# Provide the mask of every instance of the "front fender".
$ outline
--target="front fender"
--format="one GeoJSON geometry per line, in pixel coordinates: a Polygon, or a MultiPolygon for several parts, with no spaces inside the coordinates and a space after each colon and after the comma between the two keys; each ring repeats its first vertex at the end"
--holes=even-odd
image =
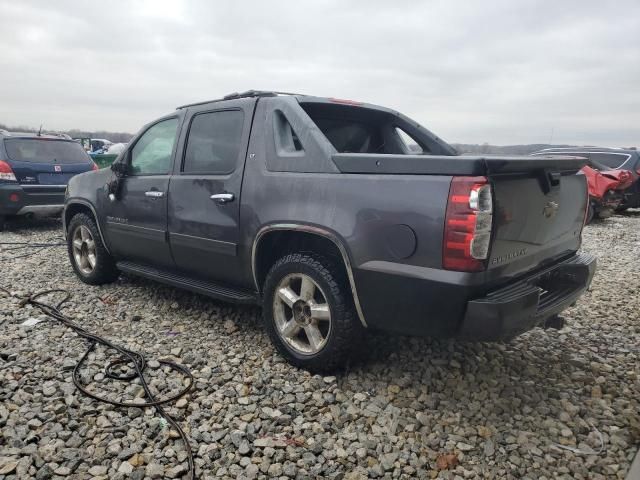
{"type": "Polygon", "coordinates": [[[100,206],[102,205],[101,196],[105,195],[104,187],[111,178],[112,174],[109,169],[101,169],[103,170],[89,172],[73,177],[69,182],[65,195],[65,204],[62,217],[64,234],[65,238],[67,233],[67,225],[73,211],[79,208],[90,211],[95,221],[105,248],[109,251],[109,247],[103,234],[103,228],[102,215],[100,215],[100,206]]]}

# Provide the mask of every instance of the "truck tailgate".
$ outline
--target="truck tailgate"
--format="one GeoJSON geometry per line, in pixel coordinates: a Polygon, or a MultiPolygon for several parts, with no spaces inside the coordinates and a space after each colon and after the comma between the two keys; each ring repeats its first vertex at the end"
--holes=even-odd
{"type": "Polygon", "coordinates": [[[586,182],[584,175],[577,175],[572,169],[563,171],[559,170],[545,169],[519,174],[490,175],[494,196],[494,222],[492,236],[492,243],[487,266],[489,270],[502,269],[501,275],[514,274],[540,266],[579,249],[587,202],[586,182]]]}

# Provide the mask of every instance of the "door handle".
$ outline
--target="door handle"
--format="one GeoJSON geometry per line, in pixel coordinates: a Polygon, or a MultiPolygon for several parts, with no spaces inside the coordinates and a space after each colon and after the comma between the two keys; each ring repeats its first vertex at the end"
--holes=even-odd
{"type": "Polygon", "coordinates": [[[155,198],[160,198],[164,196],[164,192],[159,191],[155,190],[153,190],[145,192],[145,196],[155,198]]]}
{"type": "Polygon", "coordinates": [[[210,196],[210,199],[216,201],[214,202],[222,204],[227,203],[233,201],[235,197],[233,193],[220,193],[218,194],[214,194],[210,196]]]}

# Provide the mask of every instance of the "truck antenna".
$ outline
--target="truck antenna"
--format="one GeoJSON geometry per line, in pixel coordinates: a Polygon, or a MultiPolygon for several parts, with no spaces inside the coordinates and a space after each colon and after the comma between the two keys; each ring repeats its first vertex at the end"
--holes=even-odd
{"type": "Polygon", "coordinates": [[[42,126],[42,125],[41,123],[37,136],[41,136],[42,126]]]}

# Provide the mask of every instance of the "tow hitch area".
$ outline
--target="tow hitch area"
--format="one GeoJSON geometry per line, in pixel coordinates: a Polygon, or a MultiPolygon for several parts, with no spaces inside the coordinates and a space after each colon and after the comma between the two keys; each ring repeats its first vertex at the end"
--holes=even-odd
{"type": "Polygon", "coordinates": [[[565,327],[566,322],[565,318],[559,315],[556,315],[551,317],[546,320],[543,326],[546,329],[551,329],[560,330],[565,327]]]}
{"type": "Polygon", "coordinates": [[[459,337],[464,339],[485,341],[510,339],[536,326],[559,329],[563,327],[565,322],[558,314],[573,304],[589,286],[595,272],[596,264],[595,257],[582,253],[548,269],[492,292],[484,297],[468,302],[466,315],[460,330],[459,337]]]}

